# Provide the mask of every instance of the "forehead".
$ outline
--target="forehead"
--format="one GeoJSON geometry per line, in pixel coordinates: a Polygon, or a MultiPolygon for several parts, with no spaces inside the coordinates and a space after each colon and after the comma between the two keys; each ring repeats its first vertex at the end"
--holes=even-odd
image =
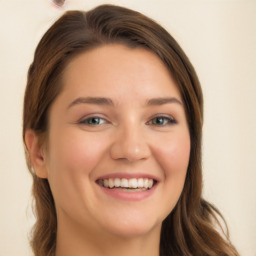
{"type": "Polygon", "coordinates": [[[164,94],[159,96],[166,96],[166,94],[171,94],[180,95],[175,82],[167,68],[157,55],[150,51],[142,47],[134,48],[128,48],[127,46],[119,44],[107,44],[82,53],[72,59],[68,64],[64,71],[62,79],[64,90],[69,93],[79,93],[93,94],[89,96],[99,96],[98,93],[108,94],[108,96],[113,96],[117,94],[127,95],[127,93],[137,95],[142,93],[151,97],[156,96],[153,94],[164,94]]]}

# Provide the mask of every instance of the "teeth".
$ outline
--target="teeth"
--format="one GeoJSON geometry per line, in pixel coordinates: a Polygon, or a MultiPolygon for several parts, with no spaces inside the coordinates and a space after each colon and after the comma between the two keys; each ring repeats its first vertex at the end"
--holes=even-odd
{"type": "Polygon", "coordinates": [[[129,180],[129,187],[132,188],[137,188],[138,187],[137,183],[137,179],[135,178],[133,178],[129,180]]]}
{"type": "Polygon", "coordinates": [[[98,183],[103,186],[107,188],[115,188],[113,187],[120,188],[125,188],[132,189],[143,188],[148,189],[152,188],[154,182],[153,179],[143,178],[133,178],[129,179],[123,178],[109,178],[107,179],[99,180],[98,183]]]}
{"type": "Polygon", "coordinates": [[[147,188],[149,187],[149,183],[147,177],[144,181],[144,187],[147,188]]]}
{"type": "Polygon", "coordinates": [[[142,188],[144,186],[144,182],[143,178],[139,178],[137,183],[139,188],[142,188]]]}
{"type": "Polygon", "coordinates": [[[115,187],[114,186],[114,180],[110,178],[108,181],[108,186],[111,188],[115,187]]]}
{"type": "Polygon", "coordinates": [[[127,188],[129,187],[129,183],[128,179],[122,178],[121,181],[120,187],[127,188]]]}
{"type": "Polygon", "coordinates": [[[150,179],[149,178],[148,183],[149,188],[151,188],[153,185],[153,181],[154,180],[150,179]]]}
{"type": "Polygon", "coordinates": [[[104,179],[103,183],[104,185],[104,187],[108,187],[109,181],[108,183],[108,179],[104,179]]]}
{"type": "Polygon", "coordinates": [[[116,187],[120,187],[121,181],[119,178],[115,178],[114,181],[114,186],[116,187]]]}

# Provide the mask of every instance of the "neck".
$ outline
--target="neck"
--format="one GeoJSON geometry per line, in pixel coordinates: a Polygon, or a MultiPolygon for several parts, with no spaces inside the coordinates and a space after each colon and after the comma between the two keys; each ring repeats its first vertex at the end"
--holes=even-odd
{"type": "Polygon", "coordinates": [[[127,256],[159,256],[160,235],[161,229],[159,226],[150,231],[146,234],[134,236],[128,236],[117,234],[110,234],[103,230],[91,229],[87,229],[77,224],[65,222],[59,223],[58,221],[58,227],[56,249],[56,256],[83,256],[87,255],[102,256],[120,256],[118,255],[127,256]]]}

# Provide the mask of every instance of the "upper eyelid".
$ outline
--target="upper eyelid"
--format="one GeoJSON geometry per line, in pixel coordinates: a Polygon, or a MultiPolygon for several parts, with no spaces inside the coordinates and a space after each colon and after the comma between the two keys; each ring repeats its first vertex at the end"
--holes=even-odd
{"type": "Polygon", "coordinates": [[[93,118],[97,118],[106,119],[107,121],[107,118],[101,114],[99,113],[90,113],[92,114],[85,115],[81,118],[79,119],[82,120],[93,118]]]}
{"type": "Polygon", "coordinates": [[[158,114],[151,116],[149,120],[151,120],[155,118],[161,117],[174,120],[177,121],[175,117],[173,115],[160,113],[161,114],[158,114]]]}
{"type": "Polygon", "coordinates": [[[79,119],[77,123],[82,123],[93,118],[97,118],[101,119],[105,121],[105,123],[108,123],[108,120],[105,118],[98,115],[92,115],[90,116],[84,117],[80,119],[79,119]]]}

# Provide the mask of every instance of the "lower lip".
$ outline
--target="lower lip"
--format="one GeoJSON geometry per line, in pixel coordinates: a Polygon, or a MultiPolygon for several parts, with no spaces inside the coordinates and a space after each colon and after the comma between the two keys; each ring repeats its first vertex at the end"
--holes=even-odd
{"type": "Polygon", "coordinates": [[[112,189],[106,188],[100,185],[99,186],[100,189],[106,194],[112,197],[120,200],[129,201],[139,201],[145,199],[149,197],[155,192],[157,185],[156,183],[151,189],[143,191],[138,191],[134,192],[130,191],[126,191],[117,189],[112,189]]]}

